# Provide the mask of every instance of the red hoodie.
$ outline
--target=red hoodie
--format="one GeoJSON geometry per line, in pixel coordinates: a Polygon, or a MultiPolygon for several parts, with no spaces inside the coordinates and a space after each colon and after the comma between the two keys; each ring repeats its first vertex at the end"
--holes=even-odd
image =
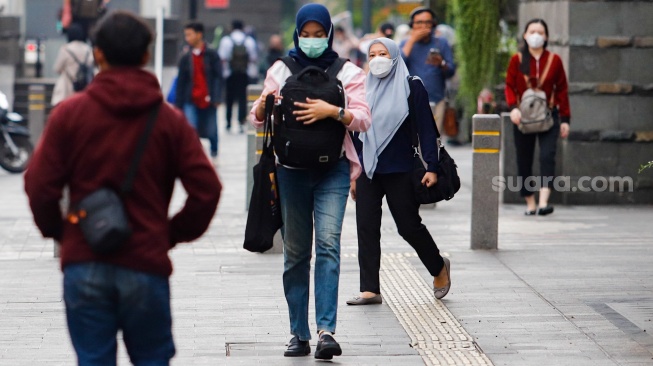
{"type": "Polygon", "coordinates": [[[46,128],[25,175],[25,187],[36,224],[44,236],[60,240],[62,245],[61,258],[62,268],[70,263],[100,261],[167,277],[172,273],[172,265],[167,253],[176,243],[194,240],[206,230],[215,212],[221,190],[221,184],[200,143],[194,130],[177,109],[166,103],[162,105],[138,168],[131,193],[124,201],[133,231],[131,238],[119,251],[110,255],[98,256],[91,252],[78,226],[63,220],[59,206],[63,188],[67,185],[70,190],[70,202],[74,204],[99,187],[110,187],[118,191],[132,159],[137,141],[144,130],[147,118],[153,107],[164,100],[157,79],[149,72],[136,68],[116,68],[99,73],[86,90],[64,101],[53,110],[46,124],[46,128]],[[188,195],[184,206],[173,218],[168,218],[168,209],[177,177],[181,181],[188,195]]]}

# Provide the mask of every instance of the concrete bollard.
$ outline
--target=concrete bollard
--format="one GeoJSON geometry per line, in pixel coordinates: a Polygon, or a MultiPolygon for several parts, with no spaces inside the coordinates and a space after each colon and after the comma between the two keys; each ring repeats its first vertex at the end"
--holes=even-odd
{"type": "Polygon", "coordinates": [[[33,84],[28,86],[28,125],[30,132],[30,141],[36,146],[43,132],[45,125],[46,112],[45,89],[45,85],[33,84]]]}
{"type": "Polygon", "coordinates": [[[498,215],[499,193],[492,186],[493,178],[500,175],[501,124],[500,115],[492,114],[477,114],[472,117],[473,125],[472,143],[473,149],[472,207],[471,230],[471,249],[498,249],[498,215]]]}
{"type": "MultiPolygon", "coordinates": [[[[245,209],[248,210],[253,186],[253,168],[259,160],[262,150],[264,133],[263,128],[257,129],[248,124],[247,131],[247,178],[246,201],[246,205],[245,209]]],[[[263,90],[263,86],[259,84],[254,85],[249,85],[247,89],[248,110],[251,110],[253,104],[260,96],[263,90]]],[[[278,230],[274,237],[273,243],[273,247],[264,253],[283,253],[283,243],[280,232],[278,230]]]]}

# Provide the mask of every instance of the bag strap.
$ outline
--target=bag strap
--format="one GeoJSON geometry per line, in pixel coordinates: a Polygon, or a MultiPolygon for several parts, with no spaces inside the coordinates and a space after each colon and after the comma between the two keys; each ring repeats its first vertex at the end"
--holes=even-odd
{"type": "Polygon", "coordinates": [[[272,148],[271,140],[272,128],[272,118],[275,99],[274,93],[271,93],[266,96],[265,103],[264,131],[263,145],[262,149],[264,154],[266,153],[270,153],[272,148]]]}
{"type": "MultiPolygon", "coordinates": [[[[339,58],[335,60],[333,64],[326,70],[327,75],[331,78],[335,78],[344,65],[349,59],[339,57],[339,58]]],[[[285,56],[278,59],[283,61],[285,65],[289,68],[292,74],[297,74],[304,69],[290,56],[285,56]]]]}
{"type": "MultiPolygon", "coordinates": [[[[82,63],[76,56],[72,51],[67,48],[65,48],[65,49],[77,64],[80,66],[82,65],[82,63]]],[[[88,50],[86,56],[88,57],[88,50]]]]}
{"type": "MultiPolygon", "coordinates": [[[[412,89],[411,81],[416,79],[413,75],[408,77],[409,82],[410,92],[408,100],[409,106],[410,129],[411,131],[411,140],[412,146],[414,150],[414,157],[420,156],[419,148],[419,144],[418,127],[416,116],[416,110],[414,98],[414,94],[412,89]]],[[[434,121],[433,121],[436,132],[436,136],[437,140],[436,143],[438,150],[438,160],[440,156],[440,150],[442,147],[440,140],[441,136],[434,121]]]]}
{"type": "Polygon", "coordinates": [[[293,75],[297,74],[303,70],[303,68],[290,56],[285,56],[280,58],[280,60],[284,62],[284,63],[290,70],[293,75]]]}
{"type": "Polygon", "coordinates": [[[337,78],[337,75],[340,71],[346,62],[349,61],[348,59],[339,57],[340,58],[336,59],[333,63],[326,71],[330,78],[337,78]]]}
{"type": "Polygon", "coordinates": [[[123,197],[131,192],[133,181],[137,172],[137,169],[145,149],[147,141],[152,130],[160,109],[162,103],[157,103],[150,113],[145,130],[141,136],[137,144],[135,153],[130,165],[127,175],[121,186],[120,192],[123,197]]]}

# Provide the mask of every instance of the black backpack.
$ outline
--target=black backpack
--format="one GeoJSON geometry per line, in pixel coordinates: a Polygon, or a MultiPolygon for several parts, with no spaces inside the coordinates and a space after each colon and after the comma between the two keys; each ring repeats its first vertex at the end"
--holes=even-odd
{"type": "Polygon", "coordinates": [[[249,61],[249,57],[247,49],[245,45],[245,40],[241,44],[237,44],[234,39],[230,37],[233,45],[232,51],[231,58],[229,62],[230,68],[232,72],[242,73],[246,73],[249,61]]]}
{"type": "Polygon", "coordinates": [[[314,66],[303,68],[291,57],[287,56],[280,59],[288,66],[292,73],[281,90],[280,121],[275,121],[273,141],[276,154],[281,164],[293,167],[315,169],[328,168],[334,165],[340,158],[342,154],[342,147],[346,131],[345,126],[334,118],[328,118],[306,125],[302,121],[297,121],[293,113],[297,108],[293,102],[306,102],[306,98],[319,99],[336,106],[345,107],[344,89],[340,80],[336,76],[347,60],[342,58],[337,59],[326,71],[314,66]]]}
{"type": "Polygon", "coordinates": [[[91,52],[87,51],[84,62],[80,62],[74,54],[73,52],[66,48],[66,50],[71,56],[78,66],[78,69],[74,77],[67,75],[71,81],[73,86],[73,90],[76,92],[82,91],[92,81],[93,77],[93,72],[92,68],[88,64],[88,58],[90,53],[91,52]]]}
{"type": "Polygon", "coordinates": [[[107,11],[101,0],[72,0],[71,5],[71,9],[73,17],[76,18],[97,19],[107,11]]]}

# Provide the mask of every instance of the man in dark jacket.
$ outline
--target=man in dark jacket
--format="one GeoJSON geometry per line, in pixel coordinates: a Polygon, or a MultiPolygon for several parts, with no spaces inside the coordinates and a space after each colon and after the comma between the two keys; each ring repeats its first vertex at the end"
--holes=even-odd
{"type": "Polygon", "coordinates": [[[215,164],[218,153],[217,110],[221,96],[222,71],[220,59],[216,51],[208,47],[203,38],[204,30],[203,24],[192,20],[184,28],[185,39],[191,49],[181,57],[178,66],[178,77],[176,87],[176,106],[182,109],[191,124],[198,132],[200,137],[208,138],[210,142],[210,152],[215,164]]]}
{"type": "Polygon", "coordinates": [[[64,276],[64,298],[69,331],[80,365],[116,365],[116,333],[122,330],[125,345],[133,364],[166,365],[175,353],[171,329],[170,291],[168,279],[173,270],[168,251],[178,243],[195,240],[206,230],[214,215],[221,191],[221,184],[192,128],[178,110],[164,103],[157,77],[142,69],[148,60],[148,47],[154,35],[144,21],[128,12],[115,11],[100,20],[94,34],[94,56],[100,72],[86,89],[59,104],[50,115],[41,142],[35,152],[25,176],[25,187],[36,224],[44,236],[61,241],[61,263],[64,276]],[[71,207],[94,191],[104,187],[119,191],[149,116],[158,105],[159,111],[145,147],[130,193],[122,198],[132,231],[130,238],[116,251],[109,254],[96,254],[91,250],[75,220],[63,220],[59,206],[64,186],[69,186],[71,207]],[[170,219],[168,211],[176,179],[180,179],[188,195],[185,206],[170,219]]]}

